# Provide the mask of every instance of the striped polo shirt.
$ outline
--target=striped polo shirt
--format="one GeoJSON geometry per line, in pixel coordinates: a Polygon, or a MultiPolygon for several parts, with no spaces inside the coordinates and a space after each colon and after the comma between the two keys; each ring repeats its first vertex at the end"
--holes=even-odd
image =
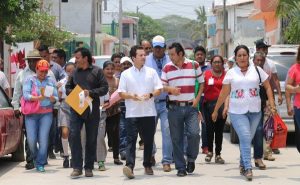
{"type": "Polygon", "coordinates": [[[180,88],[180,95],[177,96],[169,94],[169,99],[172,101],[180,101],[180,102],[193,100],[195,97],[195,81],[197,77],[199,83],[203,83],[204,81],[201,69],[198,63],[194,61],[191,61],[187,59],[186,58],[181,68],[178,67],[171,62],[165,65],[162,72],[161,79],[164,85],[173,87],[177,87],[180,88]],[[194,66],[193,68],[193,64],[194,62],[194,66]]]}

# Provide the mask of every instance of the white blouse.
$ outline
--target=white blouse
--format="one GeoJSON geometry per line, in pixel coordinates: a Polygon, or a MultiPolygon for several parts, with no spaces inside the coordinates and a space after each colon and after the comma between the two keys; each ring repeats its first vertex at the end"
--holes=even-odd
{"type": "MultiPolygon", "coordinates": [[[[223,81],[223,84],[230,84],[231,88],[229,104],[229,108],[228,112],[236,114],[244,114],[248,112],[261,112],[261,100],[259,94],[259,84],[260,82],[259,77],[254,65],[250,65],[245,75],[241,71],[241,69],[237,66],[234,67],[227,72],[223,81]]],[[[261,77],[261,81],[263,82],[268,79],[268,74],[259,67],[258,68],[261,77]]]]}

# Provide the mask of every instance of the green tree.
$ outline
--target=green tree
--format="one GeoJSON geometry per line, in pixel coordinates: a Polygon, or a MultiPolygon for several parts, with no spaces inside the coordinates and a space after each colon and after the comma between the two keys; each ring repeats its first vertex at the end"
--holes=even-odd
{"type": "Polygon", "coordinates": [[[142,13],[138,13],[138,16],[136,13],[128,12],[127,11],[126,15],[131,16],[138,17],[139,19],[139,23],[138,21],[139,27],[138,34],[139,38],[138,39],[139,41],[143,40],[147,40],[151,41],[154,36],[159,35],[165,36],[166,34],[165,30],[163,28],[159,23],[158,21],[153,19],[149,16],[145,15],[142,13]]]}
{"type": "Polygon", "coordinates": [[[18,27],[17,27],[12,31],[15,36],[13,40],[15,42],[25,42],[29,41],[38,40],[42,43],[50,46],[54,46],[59,48],[63,48],[63,43],[73,38],[73,36],[70,32],[64,31],[59,29],[55,24],[56,17],[54,16],[50,16],[48,13],[44,12],[33,12],[29,14],[27,19],[25,23],[23,24],[20,23],[18,27]]]}
{"type": "Polygon", "coordinates": [[[191,20],[186,26],[189,30],[191,32],[191,36],[192,40],[201,40],[205,48],[206,44],[207,32],[205,23],[207,18],[206,17],[206,13],[205,8],[204,6],[200,6],[194,10],[197,16],[196,20],[191,20]]]}
{"type": "Polygon", "coordinates": [[[300,43],[300,1],[298,0],[279,0],[277,6],[276,10],[276,14],[279,18],[283,18],[287,23],[287,25],[284,29],[283,31],[284,37],[287,42],[291,44],[296,44],[300,43]]]}

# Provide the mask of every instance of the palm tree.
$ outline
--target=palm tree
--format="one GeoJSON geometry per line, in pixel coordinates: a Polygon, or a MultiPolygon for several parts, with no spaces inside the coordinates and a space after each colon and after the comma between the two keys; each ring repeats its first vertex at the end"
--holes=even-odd
{"type": "Polygon", "coordinates": [[[300,41],[300,1],[298,0],[280,0],[275,3],[277,3],[276,14],[279,18],[281,18],[287,22],[287,25],[285,29],[284,27],[284,36],[288,43],[297,43],[297,45],[300,41]]]}
{"type": "Polygon", "coordinates": [[[197,16],[197,19],[195,20],[193,20],[186,24],[186,26],[191,32],[191,39],[195,41],[197,40],[201,40],[203,41],[203,45],[206,46],[207,31],[206,30],[206,13],[205,8],[204,6],[200,6],[194,10],[197,16]]]}

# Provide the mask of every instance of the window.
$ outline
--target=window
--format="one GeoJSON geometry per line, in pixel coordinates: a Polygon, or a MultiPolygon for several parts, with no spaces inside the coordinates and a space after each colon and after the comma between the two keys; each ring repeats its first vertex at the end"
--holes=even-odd
{"type": "Polygon", "coordinates": [[[123,33],[123,38],[130,38],[130,25],[128,24],[123,24],[123,28],[122,35],[123,33]]]}

